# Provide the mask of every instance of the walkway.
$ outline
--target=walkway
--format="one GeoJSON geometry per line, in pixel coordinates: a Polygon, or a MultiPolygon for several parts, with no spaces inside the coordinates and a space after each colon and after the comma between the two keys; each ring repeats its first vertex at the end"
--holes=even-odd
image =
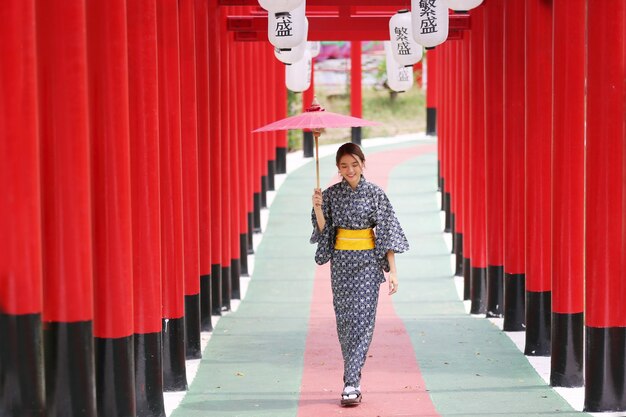
{"type": "MultiPolygon", "coordinates": [[[[410,241],[411,251],[397,257],[400,284],[398,294],[388,297],[383,283],[376,330],[363,378],[363,405],[353,409],[340,408],[337,404],[342,385],[340,355],[334,325],[327,266],[317,267],[313,261],[314,246],[308,243],[310,235],[310,198],[314,184],[314,166],[309,163],[289,174],[274,197],[266,229],[254,257],[254,271],[244,299],[236,311],[220,318],[204,352],[197,375],[182,402],[173,413],[173,417],[313,417],[348,416],[371,417],[412,416],[580,416],[586,414],[576,411],[543,381],[508,336],[488,320],[469,316],[459,299],[450,267],[450,251],[441,232],[439,204],[436,197],[436,143],[431,139],[421,139],[375,147],[364,141],[367,160],[366,177],[386,189],[410,241]]],[[[328,184],[337,180],[333,156],[321,159],[322,184],[328,184]]]]}

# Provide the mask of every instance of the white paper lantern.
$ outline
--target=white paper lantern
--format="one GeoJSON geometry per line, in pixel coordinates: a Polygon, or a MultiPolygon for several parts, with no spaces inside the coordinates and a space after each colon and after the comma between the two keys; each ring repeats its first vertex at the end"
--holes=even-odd
{"type": "Polygon", "coordinates": [[[289,12],[273,13],[268,13],[268,39],[273,46],[280,49],[292,49],[306,40],[308,27],[305,15],[305,5],[304,1],[301,5],[289,12]]]}
{"type": "Polygon", "coordinates": [[[480,5],[484,0],[444,0],[449,8],[456,11],[468,11],[480,5]]]}
{"type": "Polygon", "coordinates": [[[277,59],[282,62],[286,64],[293,64],[302,59],[307,48],[308,42],[304,42],[299,45],[295,47],[288,50],[281,50],[277,48],[274,48],[274,54],[277,59]]]}
{"type": "Polygon", "coordinates": [[[421,0],[411,0],[412,10],[411,8],[412,27],[412,31],[414,39],[417,43],[429,49],[434,47],[444,42],[448,36],[448,28],[449,24],[448,9],[447,5],[441,0],[431,0],[427,1],[421,0]]]}
{"type": "Polygon", "coordinates": [[[411,13],[406,9],[399,11],[390,18],[389,24],[390,40],[394,59],[402,66],[411,66],[421,60],[423,55],[423,47],[413,40],[412,29],[411,13]]]}
{"type": "Polygon", "coordinates": [[[309,41],[308,44],[308,48],[311,54],[311,57],[314,58],[318,56],[321,51],[321,42],[319,41],[315,41],[313,42],[309,41]]]}
{"type": "Polygon", "coordinates": [[[285,66],[285,82],[288,89],[294,92],[302,92],[306,90],[310,87],[311,81],[312,59],[309,51],[305,49],[304,55],[302,59],[293,64],[285,66]]]}
{"type": "Polygon", "coordinates": [[[287,12],[291,11],[302,4],[306,0],[258,0],[259,5],[264,9],[270,13],[274,13],[287,12]]]}
{"type": "Polygon", "coordinates": [[[413,83],[413,71],[412,66],[402,66],[397,63],[394,58],[390,41],[385,41],[384,45],[386,56],[386,62],[387,84],[393,91],[400,92],[406,91],[412,87],[413,83]]]}

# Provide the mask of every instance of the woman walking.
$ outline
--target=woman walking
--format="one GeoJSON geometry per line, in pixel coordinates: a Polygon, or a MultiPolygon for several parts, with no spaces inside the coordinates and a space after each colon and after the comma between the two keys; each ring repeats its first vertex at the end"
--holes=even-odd
{"type": "Polygon", "coordinates": [[[364,178],[365,157],[360,147],[352,143],[346,143],[339,148],[336,155],[336,165],[343,180],[323,191],[315,189],[312,199],[313,205],[312,221],[314,228],[310,243],[318,243],[315,260],[320,265],[331,262],[331,283],[338,336],[344,362],[344,389],[341,396],[341,405],[358,405],[361,401],[361,373],[373,335],[380,284],[386,281],[383,272],[389,272],[389,296],[398,291],[398,280],[394,253],[401,253],[409,249],[409,245],[391,204],[382,189],[364,178]]]}

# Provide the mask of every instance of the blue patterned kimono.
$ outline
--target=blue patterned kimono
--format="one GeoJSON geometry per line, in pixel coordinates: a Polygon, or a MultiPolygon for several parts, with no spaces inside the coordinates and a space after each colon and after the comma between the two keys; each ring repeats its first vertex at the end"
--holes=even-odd
{"type": "Polygon", "coordinates": [[[322,209],[327,224],[321,232],[318,228],[314,210],[312,216],[314,230],[310,242],[318,244],[315,260],[320,265],[331,260],[331,282],[338,335],[344,361],[344,385],[356,387],[360,386],[361,373],[373,335],[380,284],[385,281],[383,271],[388,272],[390,268],[385,254],[390,250],[396,253],[401,253],[409,249],[409,245],[391,204],[383,190],[376,185],[367,181],[362,175],[357,187],[353,190],[345,179],[323,191],[322,209]],[[375,228],[375,248],[370,250],[334,250],[336,228],[356,230],[360,229],[375,228]]]}

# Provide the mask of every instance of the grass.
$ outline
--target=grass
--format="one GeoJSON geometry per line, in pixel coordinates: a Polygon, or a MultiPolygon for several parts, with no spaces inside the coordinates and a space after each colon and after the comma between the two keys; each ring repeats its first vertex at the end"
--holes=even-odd
{"type": "MultiPolygon", "coordinates": [[[[363,138],[390,136],[401,134],[423,132],[426,124],[424,91],[415,85],[412,89],[403,93],[392,93],[389,89],[378,87],[364,87],[362,93],[362,118],[369,120],[379,122],[380,126],[364,127],[362,133],[363,138]]],[[[350,97],[348,93],[322,87],[315,90],[319,103],[329,111],[349,115],[350,111],[350,97]]],[[[327,144],[351,141],[351,128],[334,128],[325,130],[320,137],[320,144],[327,144]]],[[[289,146],[291,152],[302,148],[302,131],[289,131],[289,146]]],[[[297,114],[302,107],[301,102],[301,95],[297,94],[292,97],[290,101],[291,114],[297,114]]]]}

